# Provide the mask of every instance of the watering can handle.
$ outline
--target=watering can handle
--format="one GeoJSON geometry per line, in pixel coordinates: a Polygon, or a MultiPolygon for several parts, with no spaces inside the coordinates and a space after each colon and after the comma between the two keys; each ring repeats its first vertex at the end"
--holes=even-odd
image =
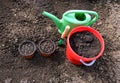
{"type": "Polygon", "coordinates": [[[66,12],[65,11],[64,15],[71,13],[76,13],[74,12],[78,13],[82,12],[80,13],[86,13],[96,16],[88,23],[86,24],[90,26],[91,25],[95,22],[96,22],[96,21],[98,18],[98,13],[94,11],[84,10],[71,10],[66,12]]]}
{"type": "Polygon", "coordinates": [[[96,60],[91,61],[90,63],[86,63],[81,59],[80,58],[80,62],[86,66],[92,66],[95,62],[96,60]]]}

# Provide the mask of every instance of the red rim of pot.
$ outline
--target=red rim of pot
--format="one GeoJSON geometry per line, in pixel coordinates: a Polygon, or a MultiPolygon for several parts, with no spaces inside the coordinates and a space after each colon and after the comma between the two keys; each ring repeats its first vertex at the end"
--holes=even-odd
{"type": "Polygon", "coordinates": [[[35,43],[29,40],[26,40],[22,41],[19,45],[19,46],[18,50],[20,54],[24,57],[28,58],[32,58],[33,55],[36,50],[36,46],[35,43]],[[33,52],[29,53],[31,54],[24,55],[21,51],[21,46],[25,43],[31,43],[32,44],[34,48],[33,52]]]}
{"type": "MultiPolygon", "coordinates": [[[[99,32],[88,26],[79,26],[73,29],[73,30],[68,34],[68,38],[67,38],[67,48],[69,48],[69,51],[71,51],[71,52],[69,52],[70,53],[72,52],[74,54],[70,56],[69,56],[70,54],[66,54],[70,61],[72,57],[71,56],[74,56],[74,59],[72,61],[79,61],[80,62],[80,59],[82,59],[83,61],[86,61],[89,62],[90,61],[98,59],[99,57],[102,56],[103,53],[104,52],[104,49],[105,47],[104,47],[104,41],[102,37],[99,32]],[[86,57],[83,57],[74,52],[73,49],[71,48],[69,39],[70,39],[71,35],[72,35],[77,32],[87,31],[93,34],[97,38],[97,37],[101,45],[100,52],[98,53],[99,54],[92,58],[86,58],[86,57]]],[[[65,50],[68,51],[68,50],[65,50]]],[[[68,53],[68,52],[67,53],[68,53]]],[[[73,63],[74,63],[74,62],[73,63]]],[[[76,62],[75,63],[76,63],[76,62]]]]}

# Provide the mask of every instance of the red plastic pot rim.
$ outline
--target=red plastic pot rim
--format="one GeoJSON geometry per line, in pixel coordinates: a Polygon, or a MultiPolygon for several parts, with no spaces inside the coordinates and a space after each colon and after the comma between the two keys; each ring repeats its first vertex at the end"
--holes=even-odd
{"type": "MultiPolygon", "coordinates": [[[[103,51],[104,53],[104,47],[105,49],[104,45],[104,41],[102,37],[99,32],[88,26],[79,26],[75,28],[68,34],[67,42],[67,46],[68,46],[70,50],[74,55],[71,56],[76,56],[73,58],[76,60],[81,59],[87,61],[95,60],[101,56],[102,56],[103,51]],[[71,36],[72,35],[77,32],[82,32],[83,31],[87,31],[91,33],[97,38],[98,38],[99,41],[101,45],[100,51],[98,55],[92,58],[89,58],[83,57],[79,55],[73,51],[70,45],[70,41],[69,40],[71,36]]],[[[72,58],[73,57],[71,57],[71,58],[72,58]]]]}

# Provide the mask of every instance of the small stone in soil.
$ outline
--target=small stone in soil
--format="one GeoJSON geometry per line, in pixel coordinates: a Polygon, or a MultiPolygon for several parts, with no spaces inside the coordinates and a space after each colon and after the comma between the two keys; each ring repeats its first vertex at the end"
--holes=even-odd
{"type": "Polygon", "coordinates": [[[5,80],[5,83],[11,83],[12,79],[13,78],[9,78],[5,80]]]}
{"type": "Polygon", "coordinates": [[[22,50],[20,51],[24,54],[22,55],[29,55],[34,51],[34,47],[32,43],[27,42],[23,44],[20,49],[22,50]]]}
{"type": "Polygon", "coordinates": [[[23,79],[19,82],[22,83],[30,83],[27,79],[23,79]]]}
{"type": "Polygon", "coordinates": [[[83,38],[83,41],[87,43],[89,43],[93,41],[95,39],[93,37],[89,35],[85,35],[83,38]]]}

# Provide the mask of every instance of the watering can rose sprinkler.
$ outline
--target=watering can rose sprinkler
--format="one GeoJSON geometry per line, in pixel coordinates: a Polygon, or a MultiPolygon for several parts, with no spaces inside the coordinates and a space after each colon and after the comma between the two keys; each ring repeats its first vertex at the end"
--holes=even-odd
{"type": "Polygon", "coordinates": [[[98,20],[98,16],[97,12],[93,11],[85,10],[71,10],[67,11],[63,14],[62,19],[58,19],[57,17],[52,14],[45,11],[42,12],[43,15],[48,17],[49,18],[53,20],[53,21],[56,25],[58,29],[58,31],[61,35],[63,33],[67,25],[71,26],[70,27],[70,29],[68,33],[74,28],[81,25],[88,26],[92,25],[95,21],[96,23],[97,18],[98,20]],[[91,17],[94,16],[93,18],[91,17]]]}

